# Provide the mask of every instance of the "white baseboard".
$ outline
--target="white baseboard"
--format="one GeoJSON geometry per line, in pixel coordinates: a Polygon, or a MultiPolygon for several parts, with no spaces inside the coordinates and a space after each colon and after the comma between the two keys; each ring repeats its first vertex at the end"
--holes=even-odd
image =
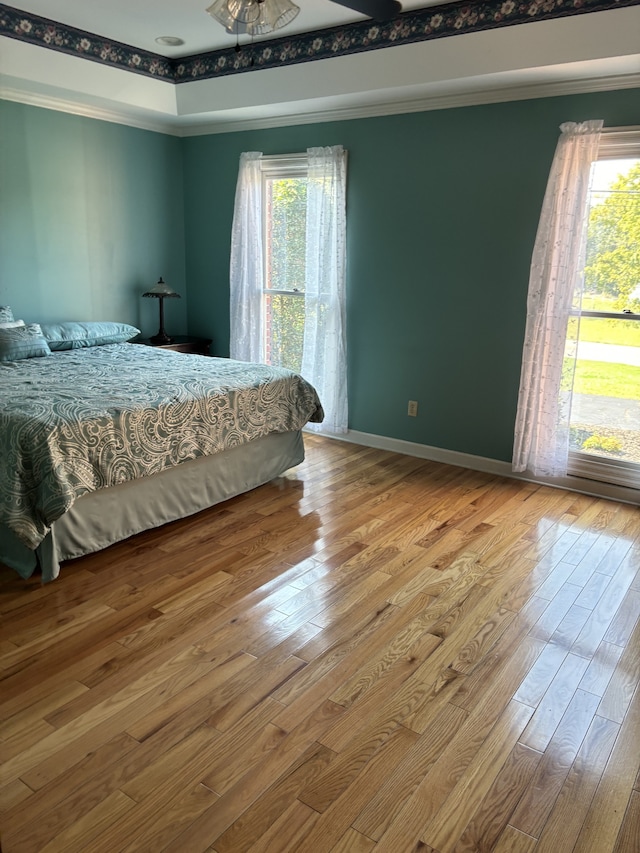
{"type": "Polygon", "coordinates": [[[513,472],[510,463],[493,459],[398,439],[352,430],[344,434],[334,435],[320,433],[326,437],[374,448],[416,457],[491,474],[564,489],[596,497],[609,499],[640,506],[640,490],[609,484],[572,476],[560,478],[541,478],[525,473],[521,474],[513,472]]]}

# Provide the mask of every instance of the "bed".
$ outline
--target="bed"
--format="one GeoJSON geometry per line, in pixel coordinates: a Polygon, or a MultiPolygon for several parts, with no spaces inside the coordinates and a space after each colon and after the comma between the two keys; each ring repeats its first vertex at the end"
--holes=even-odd
{"type": "Polygon", "coordinates": [[[28,579],[39,567],[44,583],[58,577],[61,562],[96,551],[139,532],[187,516],[267,482],[305,459],[301,427],[324,418],[316,390],[299,375],[284,369],[198,355],[188,355],[132,343],[108,343],[50,352],[45,356],[0,362],[0,560],[28,579]]]}

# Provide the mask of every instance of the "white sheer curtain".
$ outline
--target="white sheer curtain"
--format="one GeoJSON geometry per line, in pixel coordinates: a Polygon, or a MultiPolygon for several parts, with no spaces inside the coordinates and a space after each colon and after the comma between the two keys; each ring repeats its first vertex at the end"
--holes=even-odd
{"type": "Polygon", "coordinates": [[[341,146],[308,149],[307,217],[305,297],[305,322],[302,367],[301,373],[316,387],[326,416],[322,424],[310,424],[309,428],[319,432],[343,433],[347,431],[348,412],[347,407],[345,272],[346,245],[346,153],[341,146]]]}
{"type": "Polygon", "coordinates": [[[576,291],[581,294],[587,222],[586,214],[592,162],[597,159],[602,120],[563,124],[548,181],[531,263],[525,337],[514,442],[513,471],[530,470],[534,475],[563,476],[567,473],[570,412],[573,376],[562,375],[569,316],[576,291]]]}
{"type": "MultiPolygon", "coordinates": [[[[345,309],[346,205],[346,153],[341,146],[308,149],[307,206],[305,277],[305,320],[301,374],[317,389],[325,414],[324,423],[307,426],[319,432],[342,433],[347,431],[347,395],[345,309]]],[[[230,317],[231,333],[230,356],[235,359],[257,362],[263,360],[263,292],[264,286],[262,184],[260,151],[241,154],[233,221],[230,268],[230,317]]]]}
{"type": "Polygon", "coordinates": [[[249,152],[241,154],[239,172],[236,190],[231,245],[230,272],[230,358],[244,361],[259,362],[263,360],[263,325],[261,316],[264,272],[263,259],[262,191],[260,160],[262,152],[249,152]]]}

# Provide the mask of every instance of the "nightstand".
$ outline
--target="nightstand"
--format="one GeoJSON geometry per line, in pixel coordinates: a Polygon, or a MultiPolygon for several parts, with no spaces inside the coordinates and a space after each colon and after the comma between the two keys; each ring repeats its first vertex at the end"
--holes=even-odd
{"type": "Polygon", "coordinates": [[[141,344],[184,353],[193,354],[210,355],[210,347],[212,340],[210,339],[177,335],[172,337],[172,342],[167,344],[153,344],[149,338],[136,340],[132,342],[141,344]]]}

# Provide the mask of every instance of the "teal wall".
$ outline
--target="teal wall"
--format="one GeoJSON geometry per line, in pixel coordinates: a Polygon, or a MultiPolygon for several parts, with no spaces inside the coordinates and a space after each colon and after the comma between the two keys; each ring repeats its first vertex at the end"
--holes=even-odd
{"type": "Polygon", "coordinates": [[[24,319],[114,319],[135,323],[147,334],[157,329],[157,304],[139,295],[162,274],[184,298],[167,302],[167,330],[211,336],[216,354],[229,354],[229,245],[238,162],[241,151],[260,150],[266,154],[302,151],[309,146],[343,144],[348,150],[348,354],[350,429],[506,461],[510,459],[519,378],[530,259],[548,173],[562,121],[602,118],[607,126],[640,124],[637,89],[366,119],[182,139],[0,101],[0,304],[10,304],[24,319]],[[406,417],[408,399],[419,401],[418,418],[406,417]]]}
{"type": "Polygon", "coordinates": [[[190,330],[213,335],[219,354],[228,354],[229,332],[229,239],[239,154],[253,149],[268,154],[302,151],[310,146],[341,144],[348,150],[347,247],[349,425],[351,429],[506,461],[511,459],[531,255],[548,174],[562,121],[602,118],[607,126],[640,124],[638,90],[554,98],[184,139],[185,211],[190,330]],[[407,417],[408,399],[419,401],[418,418],[407,417]]]}
{"type": "Polygon", "coordinates": [[[136,325],[146,333],[157,332],[159,312],[157,300],[139,298],[162,275],[183,298],[165,302],[166,326],[176,333],[186,331],[187,301],[185,274],[183,186],[180,140],[169,136],[0,100],[0,304],[11,304],[15,316],[32,321],[79,320],[118,320],[136,325]]]}

